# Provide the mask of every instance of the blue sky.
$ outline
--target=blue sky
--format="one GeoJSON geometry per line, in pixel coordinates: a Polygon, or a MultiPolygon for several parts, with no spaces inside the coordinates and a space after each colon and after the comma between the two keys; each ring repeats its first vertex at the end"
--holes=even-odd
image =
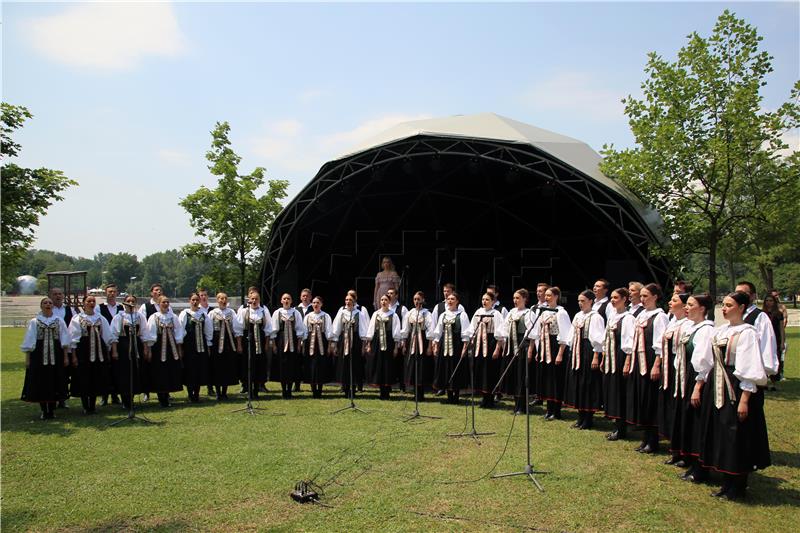
{"type": "Polygon", "coordinates": [[[80,183],[42,219],[35,246],[89,257],[98,252],[128,251],[141,256],[193,241],[187,215],[176,202],[201,185],[214,185],[204,158],[215,121],[230,121],[234,148],[243,158],[241,172],[263,165],[270,177],[290,180],[290,197],[300,190],[326,161],[400,121],[426,117],[493,112],[583,140],[598,150],[605,142],[627,147],[632,141],[619,99],[639,92],[648,50],[672,58],[693,30],[708,36],[718,15],[727,7],[758,28],[775,68],[764,91],[764,108],[775,108],[786,99],[793,82],[800,77],[800,3],[772,3],[706,3],[352,4],[190,3],[129,4],[3,3],[3,101],[27,106],[35,115],[16,139],[24,145],[20,165],[60,169],[80,183]]]}

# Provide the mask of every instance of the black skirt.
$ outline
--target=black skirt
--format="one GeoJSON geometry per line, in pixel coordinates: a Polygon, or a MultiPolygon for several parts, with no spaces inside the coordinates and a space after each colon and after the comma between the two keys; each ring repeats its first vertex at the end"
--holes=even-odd
{"type": "Polygon", "coordinates": [[[557,340],[557,336],[551,334],[550,338],[551,354],[551,363],[546,362],[545,347],[540,344],[539,348],[541,352],[538,356],[543,360],[538,363],[537,380],[537,393],[541,400],[556,402],[562,402],[564,398],[565,373],[569,360],[569,349],[565,348],[561,364],[556,364],[556,358],[560,347],[557,340]]]}
{"type": "Polygon", "coordinates": [[[153,393],[167,393],[180,391],[183,389],[182,382],[182,364],[180,359],[176,359],[170,346],[167,346],[164,362],[162,361],[161,352],[161,335],[153,345],[151,349],[151,358],[150,362],[146,364],[147,372],[147,391],[153,393]]]}
{"type": "Polygon", "coordinates": [[[591,342],[587,339],[581,339],[580,368],[572,369],[572,362],[573,352],[571,352],[565,373],[564,404],[568,407],[584,411],[596,411],[601,408],[602,396],[602,375],[599,369],[592,369],[592,362],[594,354],[591,342]]]}
{"type": "MultiPolygon", "coordinates": [[[[245,329],[242,341],[244,352],[240,358],[239,375],[241,383],[248,383],[248,374],[252,383],[265,383],[268,378],[268,341],[262,331],[259,336],[260,346],[257,346],[253,329],[254,325],[250,325],[245,329]]],[[[260,327],[259,323],[254,327],[260,327]]]]}
{"type": "Polygon", "coordinates": [[[144,346],[141,339],[129,325],[125,325],[125,334],[118,337],[117,351],[118,359],[112,361],[112,371],[114,387],[117,392],[124,395],[130,394],[131,388],[131,375],[133,378],[132,383],[133,395],[139,394],[143,391],[141,378],[144,350],[144,346]],[[135,338],[135,345],[131,344],[130,339],[135,338]]]}
{"type": "Polygon", "coordinates": [[[646,360],[645,373],[641,376],[641,369],[636,352],[632,354],[631,372],[627,379],[626,422],[642,428],[657,428],[657,408],[660,382],[651,380],[650,373],[655,360],[655,353],[648,343],[645,353],[646,360]]]}
{"type": "Polygon", "coordinates": [[[399,357],[394,355],[395,341],[387,334],[385,351],[380,349],[380,344],[377,331],[371,345],[371,352],[367,355],[366,368],[367,381],[374,386],[391,386],[398,382],[398,378],[396,374],[397,363],[396,361],[399,357]]]}
{"type": "Polygon", "coordinates": [[[626,416],[626,403],[627,381],[630,377],[626,378],[623,372],[626,355],[621,349],[617,348],[615,354],[613,354],[615,366],[615,372],[603,373],[603,403],[606,417],[613,419],[624,419],[626,416]]]}
{"type": "Polygon", "coordinates": [[[182,383],[188,387],[197,387],[204,386],[209,384],[209,352],[210,348],[206,346],[205,337],[201,335],[200,345],[196,341],[195,329],[202,326],[190,321],[189,325],[187,326],[183,344],[183,376],[182,383]]]}
{"type": "Polygon", "coordinates": [[[344,354],[344,343],[343,338],[339,340],[336,347],[336,355],[334,359],[335,371],[335,380],[346,388],[349,387],[350,382],[351,364],[352,359],[352,370],[353,382],[357,384],[363,383],[365,372],[365,360],[362,354],[362,343],[361,339],[354,335],[352,340],[352,344],[347,355],[344,354]]]}
{"type": "Polygon", "coordinates": [[[742,391],[739,387],[739,381],[733,374],[733,367],[725,366],[725,370],[735,391],[735,400],[726,397],[722,407],[717,409],[715,405],[715,371],[712,369],[702,395],[701,412],[701,422],[702,432],[699,459],[703,466],[727,474],[746,474],[758,469],[763,469],[771,465],[771,460],[767,436],[766,423],[763,410],[763,388],[751,395],[748,404],[748,416],[743,423],[738,420],[737,410],[742,391]]]}
{"type": "Polygon", "coordinates": [[[64,353],[57,337],[53,340],[54,350],[54,364],[50,364],[49,359],[47,365],[43,365],[43,340],[38,340],[35,348],[30,354],[30,364],[26,370],[21,396],[21,400],[28,402],[56,402],[65,399],[64,388],[64,383],[67,370],[64,366],[64,353]]]}
{"type": "Polygon", "coordinates": [[[227,386],[234,385],[239,382],[239,370],[241,355],[236,351],[235,344],[235,340],[226,335],[223,350],[219,352],[219,341],[220,331],[215,331],[209,355],[208,364],[208,380],[211,385],[222,387],[227,386]]]}
{"type": "Polygon", "coordinates": [[[701,409],[691,406],[691,396],[693,392],[697,375],[691,362],[687,361],[686,368],[684,397],[674,398],[671,435],[669,449],[672,454],[698,457],[700,451],[701,425],[701,409]]]}
{"type": "Polygon", "coordinates": [[[675,385],[674,354],[670,351],[667,357],[669,376],[666,389],[663,385],[664,379],[663,366],[657,401],[657,410],[658,430],[660,437],[667,440],[671,440],[672,429],[674,420],[675,404],[674,396],[675,390],[675,385]]]}
{"type": "Polygon", "coordinates": [[[102,355],[102,361],[100,356],[96,356],[95,361],[91,361],[90,354],[90,336],[82,337],[76,348],[78,361],[78,367],[74,369],[71,381],[71,388],[70,392],[72,397],[91,396],[99,396],[110,394],[113,390],[113,384],[111,368],[111,359],[105,344],[101,341],[99,342],[102,355]]]}
{"type": "Polygon", "coordinates": [[[270,380],[285,383],[293,383],[302,380],[302,354],[300,353],[301,341],[295,334],[294,330],[289,326],[287,331],[286,322],[281,320],[275,341],[276,349],[272,356],[270,375],[270,380]],[[292,340],[291,349],[284,349],[288,347],[285,335],[292,335],[292,340]]]}
{"type": "Polygon", "coordinates": [[[334,370],[334,363],[333,358],[328,353],[328,342],[323,335],[322,350],[317,344],[314,355],[310,355],[310,339],[306,339],[305,344],[305,350],[301,370],[305,382],[314,385],[322,385],[332,381],[334,370]]]}
{"type": "Polygon", "coordinates": [[[493,335],[489,335],[487,339],[487,348],[485,353],[481,350],[480,354],[473,357],[475,353],[475,345],[471,346],[471,352],[467,355],[471,358],[463,364],[473,363],[474,381],[475,393],[480,394],[488,394],[492,392],[499,378],[499,370],[501,359],[495,359],[493,356],[497,343],[493,335]]]}

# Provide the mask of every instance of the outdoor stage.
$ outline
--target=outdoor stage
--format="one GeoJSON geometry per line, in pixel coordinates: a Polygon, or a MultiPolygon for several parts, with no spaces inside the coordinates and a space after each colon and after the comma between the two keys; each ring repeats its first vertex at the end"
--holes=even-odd
{"type": "Polygon", "coordinates": [[[668,282],[668,264],[648,256],[651,245],[660,242],[658,214],[646,209],[624,188],[598,171],[599,155],[580,141],[492,114],[482,114],[402,123],[337,159],[327,163],[276,219],[262,269],[262,291],[265,301],[276,302],[281,292],[296,294],[306,285],[332,305],[339,305],[347,289],[356,287],[361,304],[371,304],[374,281],[382,256],[390,255],[406,283],[400,299],[409,303],[412,290],[426,291],[429,305],[438,300],[441,283],[454,282],[467,310],[477,308],[483,288],[490,283],[498,284],[507,305],[514,288],[533,288],[542,281],[561,286],[565,302],[572,307],[576,294],[602,276],[618,287],[632,280],[668,282]]]}

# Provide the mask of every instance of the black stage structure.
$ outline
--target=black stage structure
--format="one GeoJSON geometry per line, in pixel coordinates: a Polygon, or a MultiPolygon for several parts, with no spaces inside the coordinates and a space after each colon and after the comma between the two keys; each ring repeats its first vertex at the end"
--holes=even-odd
{"type": "Polygon", "coordinates": [[[324,164],[308,185],[288,204],[275,221],[262,267],[262,297],[275,305],[284,291],[296,296],[303,286],[324,297],[329,311],[342,305],[347,289],[356,288],[360,304],[372,307],[374,281],[382,256],[390,255],[404,280],[400,297],[408,306],[414,291],[425,290],[429,307],[441,299],[440,284],[453,281],[470,313],[479,306],[481,294],[488,283],[499,285],[502,303],[510,307],[513,289],[525,287],[533,292],[538,281],[561,286],[564,307],[576,309],[576,294],[604,276],[616,287],[633,280],[668,282],[670,266],[663,260],[649,257],[649,247],[660,240],[658,215],[642,206],[630,192],[598,171],[599,155],[582,142],[493,114],[483,114],[402,123],[346,156],[324,164]]]}

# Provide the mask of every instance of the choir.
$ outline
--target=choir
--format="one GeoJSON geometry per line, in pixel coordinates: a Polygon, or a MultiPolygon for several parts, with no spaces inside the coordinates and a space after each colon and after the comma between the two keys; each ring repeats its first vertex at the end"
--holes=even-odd
{"type": "Polygon", "coordinates": [[[393,387],[409,387],[421,402],[427,389],[447,396],[447,403],[457,403],[464,389],[480,397],[482,408],[492,408],[503,395],[514,399],[514,414],[524,413],[526,388],[537,405],[546,403],[544,420],[562,419],[562,405],[577,412],[576,429],[592,429],[596,412],[613,421],[608,441],[625,440],[629,431],[641,431],[640,453],[655,454],[663,440],[669,444],[667,464],[685,468],[680,478],[696,484],[707,480],[711,471],[723,474],[723,484],[714,496],[733,500],[743,497],[750,472],[771,465],[764,408],[764,391],[769,377],[779,370],[778,352],[770,318],[754,306],[755,286],[745,281],[723,300],[722,312],[728,323],[718,328],[707,317],[714,309],[712,298],[705,294],[690,294],[685,286],[677,284],[668,301],[668,313],[658,304],[663,297],[660,285],[635,282],[613,290],[603,278],[577,296],[578,312],[570,321],[559,287],[537,284],[536,300],[530,308],[528,290],[516,289],[510,311],[500,304],[497,286],[487,287],[479,308],[469,318],[452,283],[443,286],[443,300],[428,311],[423,292],[414,293],[411,310],[400,304],[391,262],[386,260],[379,281],[386,290],[376,295],[378,308],[371,314],[357,303],[356,291],[349,291],[334,318],[323,310],[323,299],[304,288],[296,308],[290,294],[281,294],[280,307],[272,314],[261,302],[258,290],[251,287],[246,305],[233,312],[224,293],[216,294],[217,309],[209,306],[207,290],[191,294],[189,307],[176,316],[158,284],[151,286],[151,299],[136,310],[136,298],[128,295],[122,304],[116,304],[116,287],[107,292],[107,302],[97,309],[94,296],[86,296],[82,310],[69,309],[59,288],[40,301],[41,312],[29,322],[22,346],[27,358],[22,400],[40,404],[42,419],[54,418],[55,406],[70,396],[80,397],[85,415],[96,413],[96,398],[111,394],[121,396],[123,406],[129,408],[135,395],[155,393],[162,407],[170,407],[170,394],[186,388],[190,402],[199,402],[202,386],[218,401],[228,400],[228,387],[241,382],[244,392],[256,398],[268,381],[281,382],[282,397],[290,400],[302,381],[310,385],[313,398],[322,398],[324,384],[335,382],[347,398],[366,383],[379,388],[381,399],[389,399],[393,387]]]}

